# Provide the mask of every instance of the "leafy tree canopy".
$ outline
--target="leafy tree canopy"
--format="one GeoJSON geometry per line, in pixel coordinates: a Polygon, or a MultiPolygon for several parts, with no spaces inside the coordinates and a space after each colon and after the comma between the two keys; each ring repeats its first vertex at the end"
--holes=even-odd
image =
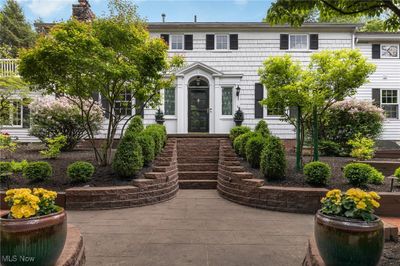
{"type": "Polygon", "coordinates": [[[18,54],[18,48],[25,48],[29,47],[33,45],[36,37],[36,35],[31,26],[26,20],[22,10],[18,3],[14,0],[7,0],[4,5],[0,12],[0,45],[1,55],[4,57],[16,57],[18,54]]]}
{"type": "Polygon", "coordinates": [[[400,0],[370,0],[366,1],[354,0],[278,0],[273,3],[267,12],[267,15],[265,21],[272,24],[281,24],[288,23],[294,26],[300,26],[310,18],[316,10],[318,10],[320,21],[331,21],[331,19],[341,16],[347,16],[348,19],[351,16],[362,16],[370,18],[377,18],[384,17],[384,26],[386,30],[394,31],[398,31],[400,27],[400,0]]]}

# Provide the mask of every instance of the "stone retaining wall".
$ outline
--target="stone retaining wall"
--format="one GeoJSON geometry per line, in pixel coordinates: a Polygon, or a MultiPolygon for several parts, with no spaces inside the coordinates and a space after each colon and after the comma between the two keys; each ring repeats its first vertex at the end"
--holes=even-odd
{"type": "MultiPolygon", "coordinates": [[[[232,148],[228,140],[220,140],[220,154],[218,174],[218,184],[217,188],[220,195],[224,198],[237,203],[249,206],[277,211],[293,212],[314,214],[321,206],[320,201],[328,190],[324,188],[281,187],[277,186],[266,186],[264,180],[255,178],[253,174],[249,172],[242,166],[239,159],[232,148]]],[[[396,216],[400,217],[400,193],[381,192],[381,207],[375,212],[379,215],[384,216],[396,216]]]]}

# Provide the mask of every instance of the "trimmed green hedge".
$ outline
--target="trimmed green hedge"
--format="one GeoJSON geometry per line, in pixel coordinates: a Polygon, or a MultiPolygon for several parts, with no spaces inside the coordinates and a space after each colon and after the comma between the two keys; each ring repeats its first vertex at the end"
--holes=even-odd
{"type": "Polygon", "coordinates": [[[267,137],[271,135],[270,131],[269,130],[268,126],[265,120],[260,120],[257,124],[254,131],[255,132],[262,135],[263,137],[267,137]]]}
{"type": "Polygon", "coordinates": [[[230,139],[234,144],[235,139],[239,136],[246,133],[250,132],[252,130],[249,127],[245,126],[235,126],[230,130],[230,134],[229,135],[230,139]]]}
{"type": "Polygon", "coordinates": [[[323,162],[315,161],[316,162],[311,162],[306,164],[304,167],[303,172],[305,176],[305,181],[310,184],[315,185],[326,185],[328,181],[331,176],[331,168],[328,164],[323,162]]]}
{"type": "Polygon", "coordinates": [[[361,163],[350,163],[345,166],[343,171],[344,173],[344,178],[346,178],[351,185],[356,186],[366,186],[370,178],[371,168],[371,166],[367,164],[361,163]]]}
{"type": "Polygon", "coordinates": [[[281,140],[274,136],[270,136],[261,154],[261,158],[260,167],[262,173],[266,179],[283,179],[285,176],[285,171],[287,163],[285,155],[285,149],[283,144],[281,140]]]}
{"type": "Polygon", "coordinates": [[[137,115],[138,116],[134,116],[129,123],[127,128],[125,132],[125,134],[134,132],[135,133],[139,133],[143,131],[144,129],[143,122],[141,117],[137,115]]]}
{"type": "Polygon", "coordinates": [[[255,136],[250,137],[245,145],[246,157],[246,158],[250,165],[254,168],[258,168],[260,167],[261,153],[268,140],[267,139],[267,138],[259,134],[255,136]]]}
{"type": "Polygon", "coordinates": [[[142,152],[142,148],[140,145],[136,135],[132,134],[126,134],[122,139],[119,144],[112,164],[112,167],[116,174],[123,178],[130,178],[134,176],[144,165],[144,161],[142,152]]]}
{"type": "Polygon", "coordinates": [[[145,166],[146,165],[148,165],[154,160],[155,156],[155,142],[152,135],[147,132],[141,132],[138,136],[138,142],[142,149],[142,152],[145,166]]]}

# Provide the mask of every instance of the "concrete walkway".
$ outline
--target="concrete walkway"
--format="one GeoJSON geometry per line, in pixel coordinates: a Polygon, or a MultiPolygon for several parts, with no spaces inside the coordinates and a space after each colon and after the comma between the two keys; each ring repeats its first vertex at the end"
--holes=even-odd
{"type": "Polygon", "coordinates": [[[313,216],[307,215],[285,213],[256,209],[235,204],[221,198],[215,190],[181,190],[176,198],[165,203],[149,206],[136,208],[104,211],[68,211],[68,222],[79,227],[84,237],[88,266],[113,265],[156,266],[194,265],[209,266],[253,266],[264,265],[283,266],[300,265],[305,254],[307,240],[312,232],[313,224],[313,216]]]}

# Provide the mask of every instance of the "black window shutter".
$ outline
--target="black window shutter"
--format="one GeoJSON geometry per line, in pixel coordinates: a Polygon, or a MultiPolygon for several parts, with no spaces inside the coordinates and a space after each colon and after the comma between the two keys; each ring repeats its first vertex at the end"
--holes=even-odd
{"type": "Polygon", "coordinates": [[[110,115],[111,110],[109,110],[110,108],[109,109],[109,104],[108,100],[104,97],[102,95],[101,99],[101,103],[102,107],[104,110],[104,114],[107,119],[111,116],[110,115]]]}
{"type": "Polygon", "coordinates": [[[23,128],[30,128],[30,110],[28,106],[27,105],[23,105],[22,109],[23,113],[23,119],[22,124],[23,122],[23,128]]]}
{"type": "Polygon", "coordinates": [[[380,57],[380,44],[372,44],[372,59],[379,59],[380,57]]]}
{"type": "Polygon", "coordinates": [[[264,89],[262,84],[260,83],[255,83],[255,106],[254,104],[255,112],[255,118],[263,118],[263,113],[264,109],[262,105],[258,102],[261,101],[263,99],[264,95],[264,89]]]}
{"type": "Polygon", "coordinates": [[[310,34],[310,50],[318,50],[319,48],[319,35],[317,34],[310,34]]]}
{"type": "Polygon", "coordinates": [[[380,89],[372,89],[372,96],[373,104],[379,107],[380,107],[380,101],[381,103],[380,94],[380,89]]]}
{"type": "Polygon", "coordinates": [[[289,35],[287,34],[280,34],[280,50],[288,50],[289,48],[289,35]]]}
{"type": "Polygon", "coordinates": [[[233,50],[238,50],[238,34],[231,34],[230,37],[230,49],[233,50]]]}
{"type": "Polygon", "coordinates": [[[184,49],[187,50],[193,50],[193,35],[184,35],[184,49]]]}
{"type": "Polygon", "coordinates": [[[298,112],[298,107],[296,106],[292,106],[294,107],[289,107],[289,117],[295,119],[297,118],[298,112]]]}
{"type": "Polygon", "coordinates": [[[207,34],[206,37],[206,50],[214,50],[214,43],[215,39],[213,34],[207,34]]]}
{"type": "Polygon", "coordinates": [[[169,34],[161,34],[161,38],[165,41],[168,46],[169,44],[169,34]]]}

